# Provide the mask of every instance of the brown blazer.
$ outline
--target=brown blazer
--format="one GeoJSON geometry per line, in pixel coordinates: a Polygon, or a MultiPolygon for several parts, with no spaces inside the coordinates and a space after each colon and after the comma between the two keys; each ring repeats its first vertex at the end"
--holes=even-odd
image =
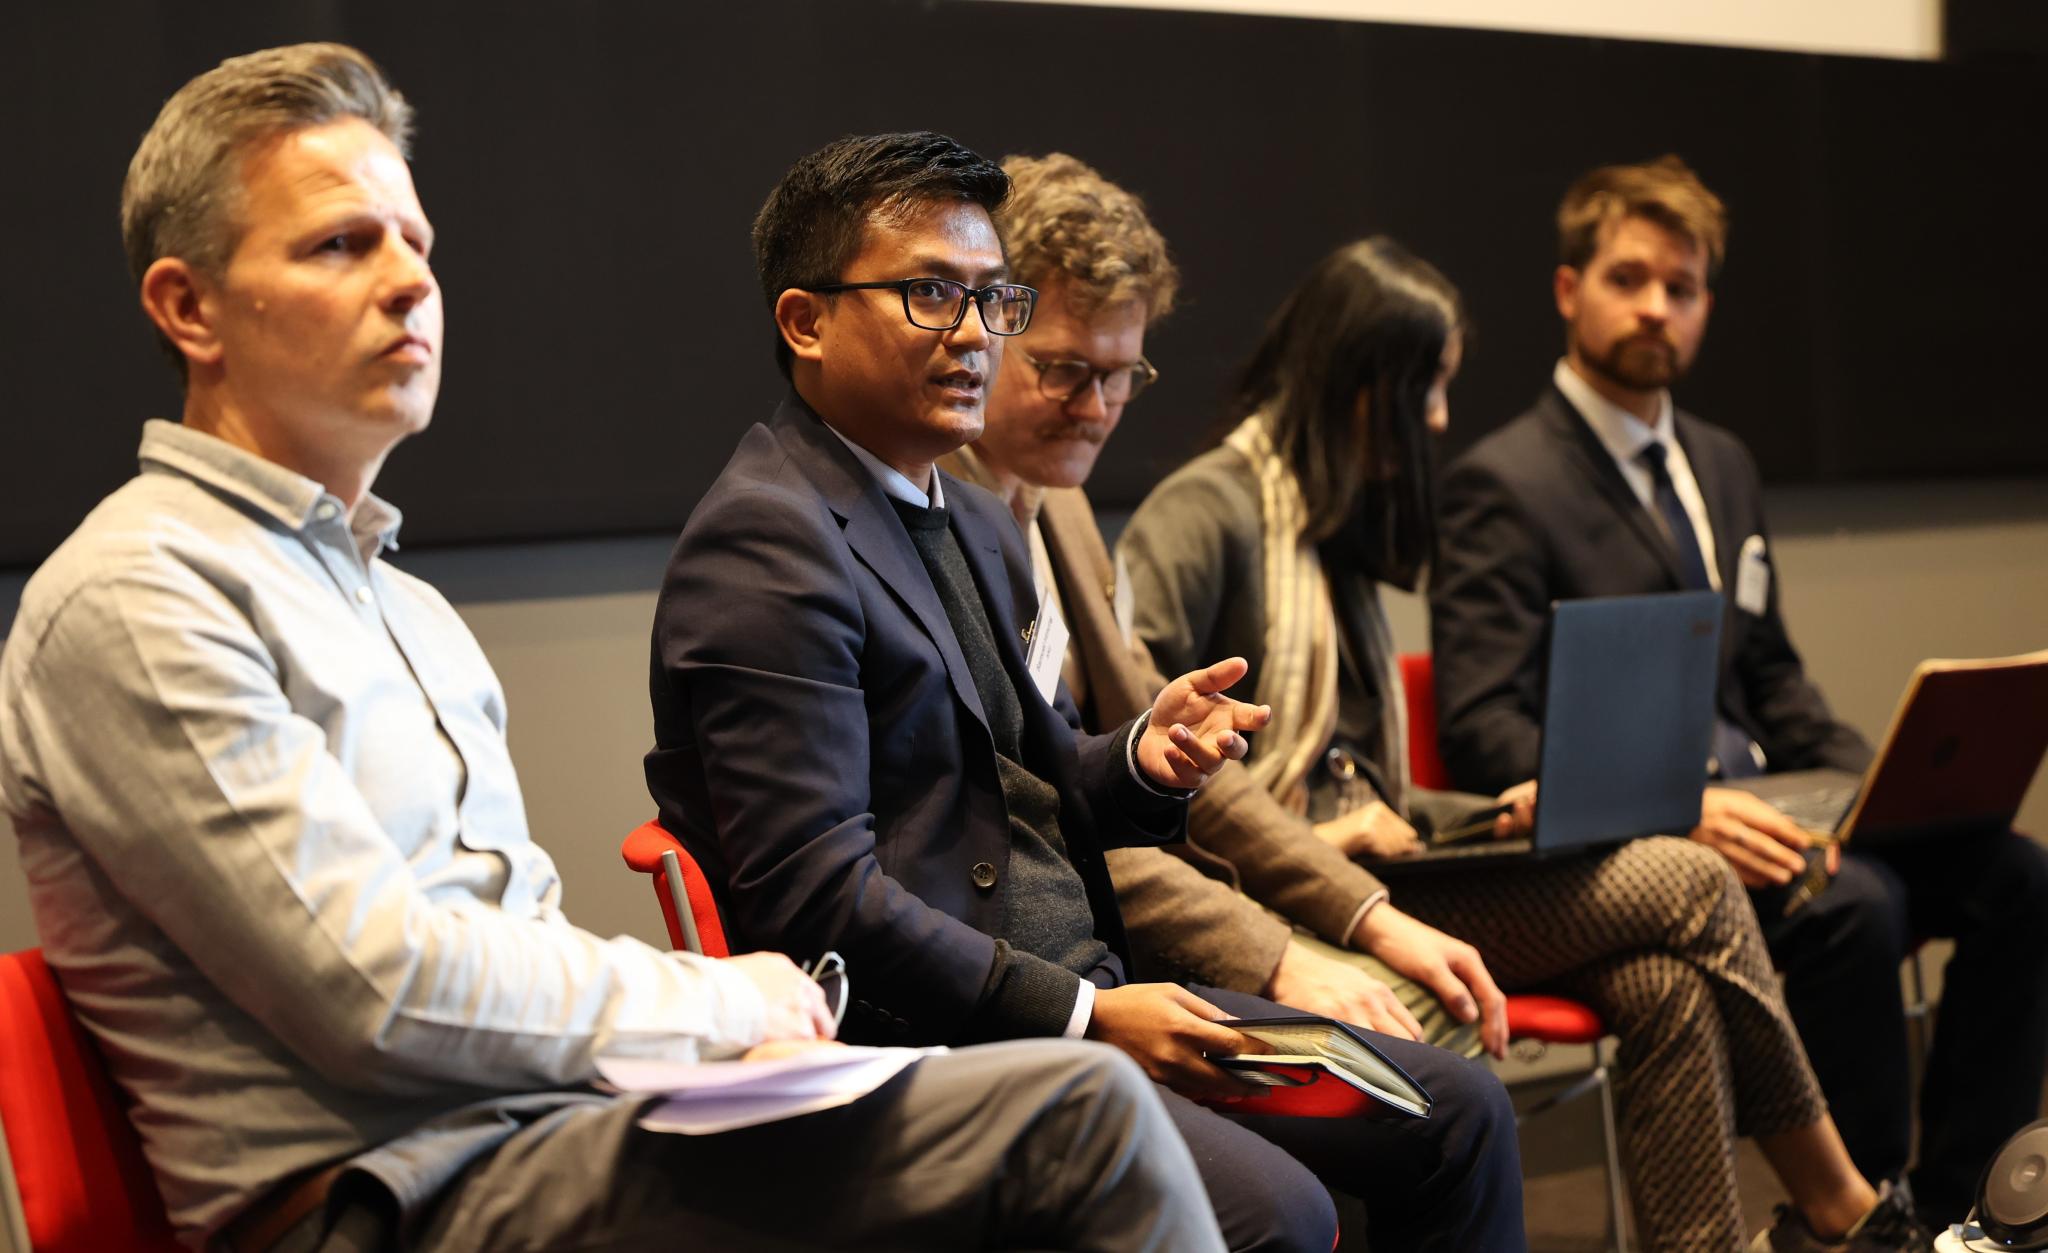
{"type": "MultiPolygon", "coordinates": [[[[1162,962],[1189,977],[1249,993],[1263,990],[1291,934],[1290,919],[1340,947],[1361,904],[1384,889],[1376,878],[1315,836],[1307,820],[1284,809],[1241,766],[1231,762],[1203,787],[1190,808],[1188,842],[1170,849],[1116,849],[1107,855],[1119,903],[1137,960],[1162,962]]],[[[1114,619],[1114,567],[1085,494],[1079,488],[1046,491],[1037,517],[1070,634],[1064,677],[1088,727],[1117,725],[1147,710],[1165,682],[1140,642],[1125,640],[1114,619]]]]}

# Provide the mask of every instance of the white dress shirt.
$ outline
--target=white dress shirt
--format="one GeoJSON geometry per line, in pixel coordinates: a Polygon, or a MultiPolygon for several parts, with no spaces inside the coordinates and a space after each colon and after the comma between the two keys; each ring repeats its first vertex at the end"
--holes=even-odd
{"type": "Polygon", "coordinates": [[[351,514],[318,484],[201,432],[154,420],[142,435],[140,474],[101,503],[27,584],[0,666],[0,807],[13,822],[42,949],[123,1090],[173,1221],[189,1239],[212,1233],[268,1187],[295,1173],[381,1145],[442,1112],[504,1094],[564,1089],[592,1081],[599,1052],[690,1058],[734,1054],[760,1040],[765,1008],[750,979],[723,963],[586,933],[565,921],[555,863],[531,838],[506,740],[503,691],[471,633],[439,593],[384,562],[400,516],[372,495],[351,514]]]}
{"type": "Polygon", "coordinates": [[[1668,391],[1660,393],[1658,420],[1651,426],[1601,395],[1562,359],[1557,362],[1553,376],[1557,387],[1593,430],[1661,532],[1667,530],[1663,515],[1655,503],[1654,477],[1640,456],[1651,443],[1662,443],[1666,449],[1666,464],[1677,498],[1689,519],[1713,589],[1721,591],[1721,578],[1714,537],[1705,503],[1682,445],[1675,438],[1674,406],[1668,391]]]}

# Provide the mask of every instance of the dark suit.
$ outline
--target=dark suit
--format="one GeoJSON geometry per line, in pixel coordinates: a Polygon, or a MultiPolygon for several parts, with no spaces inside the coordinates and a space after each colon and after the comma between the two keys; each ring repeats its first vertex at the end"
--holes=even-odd
{"type": "MultiPolygon", "coordinates": [[[[737,952],[769,946],[805,957],[836,948],[856,973],[846,1036],[867,1043],[943,1044],[1061,1032],[1073,1003],[1073,980],[996,941],[1005,916],[1009,830],[990,732],[970,674],[930,578],[878,485],[829,430],[803,409],[786,404],[770,426],[751,429],[678,541],[657,609],[652,684],[656,744],[645,770],[664,825],[691,849],[713,884],[737,952]],[[1046,1005],[1047,982],[1057,976],[1060,1002],[1046,1005]]],[[[1024,701],[1026,757],[1060,794],[1061,825],[1111,957],[1096,982],[1122,982],[1123,929],[1101,853],[1104,844],[1158,843],[1184,833],[1184,806],[1159,804],[1128,779],[1123,727],[1105,736],[1079,736],[1049,704],[1024,701]]],[[[989,602],[991,624],[1022,622],[1035,600],[1015,524],[972,489],[949,480],[944,491],[963,550],[989,602]]],[[[1016,628],[996,632],[1007,669],[1030,691],[1016,628]]]]}
{"type": "MultiPolygon", "coordinates": [[[[1959,1220],[1984,1159],[2038,1108],[2048,1031],[2048,855],[2030,841],[2002,837],[1932,842],[1877,854],[1850,853],[1829,891],[1787,920],[1771,910],[1764,929],[1815,1069],[1858,1167],[1873,1178],[1901,1172],[1910,1149],[1909,1069],[1897,967],[1912,943],[1931,936],[1956,937],[1939,1034],[1925,1079],[1922,1153],[1913,1179],[1920,1204],[1943,1223],[1959,1220]]],[[[1673,548],[1589,425],[1553,385],[1530,411],[1480,442],[1448,468],[1441,493],[1440,554],[1429,592],[1442,751],[1459,787],[1491,791],[1536,774],[1544,633],[1552,600],[1676,590],[1682,585],[1673,548]]],[[[1725,430],[1679,412],[1675,428],[1705,503],[1727,602],[1717,699],[1720,715],[1757,742],[1771,771],[1827,766],[1861,772],[1872,757],[1867,742],[1833,716],[1805,673],[1782,620],[1775,568],[1761,615],[1736,605],[1738,555],[1752,535],[1769,544],[1759,477],[1747,449],[1725,430]]]]}
{"type": "MultiPolygon", "coordinates": [[[[1551,600],[1677,590],[1681,585],[1673,549],[1592,430],[1554,387],[1546,390],[1534,409],[1472,448],[1445,476],[1441,509],[1441,553],[1430,591],[1442,751],[1459,788],[1493,793],[1536,775],[1543,647],[1551,600]]],[[[1854,730],[1834,720],[1818,690],[1808,681],[1782,621],[1775,577],[1762,616],[1742,612],[1734,602],[1740,549],[1751,535],[1769,540],[1756,468],[1746,448],[1727,431],[1679,412],[1675,429],[1706,503],[1726,605],[1717,696],[1721,714],[1762,747],[1773,770],[1829,766],[1860,772],[1870,761],[1870,748],[1854,730]]]]}
{"type": "MultiPolygon", "coordinates": [[[[1061,1032],[1073,1003],[1074,974],[1001,943],[1010,830],[995,748],[967,662],[910,536],[868,469],[794,396],[747,436],[682,532],[656,610],[652,687],[657,741],[646,770],[665,825],[688,843],[718,887],[738,948],[771,947],[802,955],[836,948],[846,959],[860,1017],[848,1016],[849,1037],[918,1044],[1061,1032]]],[[[1236,1245],[1328,1249],[1334,1223],[1328,1197],[1302,1165],[1372,1204],[1374,1230],[1409,1248],[1520,1247],[1519,1182],[1510,1111],[1492,1077],[1438,1050],[1386,1039],[1386,1050],[1438,1098],[1438,1114],[1426,1123],[1253,1119],[1235,1123],[1162,1091],[1201,1168],[1226,1234],[1236,1245]]],[[[987,492],[947,477],[944,502],[1026,717],[1022,765],[1059,790],[1059,826],[1110,957],[1085,976],[1102,988],[1122,984],[1122,927],[1100,853],[1106,845],[1171,839],[1182,832],[1186,806],[1152,797],[1128,775],[1124,728],[1103,737],[1080,736],[1063,686],[1054,706],[1039,698],[1019,648],[1021,608],[1035,605],[1025,547],[1007,511],[987,492]]],[[[1271,1009],[1258,999],[1202,990],[1237,1013],[1271,1009]]]]}

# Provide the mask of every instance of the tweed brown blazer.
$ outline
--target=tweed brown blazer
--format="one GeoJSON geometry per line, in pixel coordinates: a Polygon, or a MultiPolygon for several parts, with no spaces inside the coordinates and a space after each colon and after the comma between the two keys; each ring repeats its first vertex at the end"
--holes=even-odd
{"type": "MultiPolygon", "coordinates": [[[[1383,890],[1375,877],[1315,836],[1307,820],[1284,809],[1240,766],[1232,762],[1206,784],[1190,807],[1188,842],[1171,848],[1123,848],[1107,855],[1119,902],[1138,961],[1150,954],[1199,979],[1238,990],[1260,991],[1278,962],[1295,922],[1340,948],[1362,903],[1383,890]]],[[[1086,495],[1079,488],[1046,491],[1037,517],[1071,636],[1064,676],[1087,726],[1115,726],[1144,712],[1166,682],[1139,641],[1125,639],[1114,618],[1115,570],[1086,495]]]]}

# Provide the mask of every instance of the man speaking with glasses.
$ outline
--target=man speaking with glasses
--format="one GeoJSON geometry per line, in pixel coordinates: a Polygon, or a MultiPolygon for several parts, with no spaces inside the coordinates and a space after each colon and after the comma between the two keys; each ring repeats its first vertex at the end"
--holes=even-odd
{"type": "Polygon", "coordinates": [[[1037,293],[1013,282],[991,217],[1010,189],[1002,169],[941,135],[918,133],[843,139],[797,162],[771,194],[754,224],[755,255],[776,328],[775,353],[793,387],[767,424],[751,429],[684,529],[664,581],[653,631],[654,746],[645,765],[663,821],[707,868],[736,947],[843,953],[854,984],[848,1039],[926,1044],[1083,1035],[1119,1046],[1160,1083],[1232,1246],[1327,1251],[1335,1234],[1332,1204],[1311,1171],[1368,1202],[1375,1242],[1406,1249],[1522,1248],[1518,1157],[1505,1095],[1492,1077],[1438,1050],[1386,1038],[1385,1050],[1436,1098],[1430,1121],[1227,1119],[1187,1099],[1241,1097],[1247,1090],[1203,1055],[1240,1051],[1247,1041],[1215,1020],[1275,1009],[1257,998],[1127,981],[1123,929],[1102,855],[1108,847],[1175,840],[1184,832],[1186,800],[1269,716],[1222,694],[1244,671],[1235,658],[1169,682],[1145,712],[1102,736],[1084,735],[1059,675],[1066,629],[1036,594],[1022,537],[997,499],[934,468],[934,462],[976,438],[1005,337],[1025,331],[1037,293]]]}

